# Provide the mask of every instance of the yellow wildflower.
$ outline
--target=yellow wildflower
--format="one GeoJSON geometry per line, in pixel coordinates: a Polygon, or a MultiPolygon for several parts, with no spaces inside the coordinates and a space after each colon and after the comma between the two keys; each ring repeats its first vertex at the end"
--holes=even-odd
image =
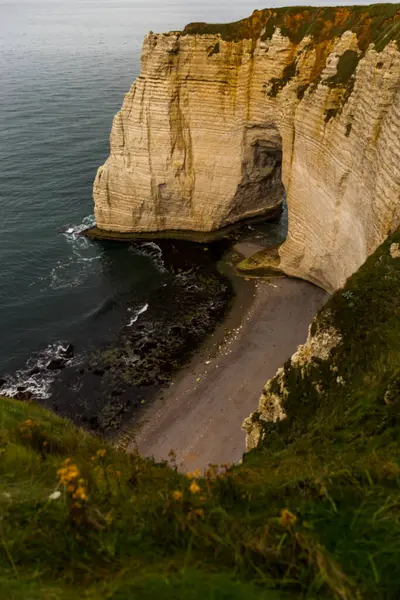
{"type": "Polygon", "coordinates": [[[201,509],[196,509],[195,512],[199,517],[204,517],[204,510],[200,508],[201,509]]]}
{"type": "Polygon", "coordinates": [[[173,492],[173,496],[174,500],[178,501],[182,499],[183,495],[181,491],[177,490],[173,492]]]}
{"type": "Polygon", "coordinates": [[[201,490],[201,489],[197,483],[195,482],[197,481],[192,481],[192,482],[189,488],[190,492],[193,494],[199,493],[201,490]]]}
{"type": "Polygon", "coordinates": [[[87,499],[87,493],[86,489],[84,485],[80,484],[75,491],[73,495],[73,498],[76,499],[83,500],[83,501],[87,499]]]}
{"type": "Polygon", "coordinates": [[[66,459],[68,460],[64,462],[65,467],[58,469],[57,474],[62,485],[67,486],[72,483],[79,478],[80,472],[77,466],[73,464],[70,464],[70,459],[66,459]]]}
{"type": "Polygon", "coordinates": [[[107,449],[100,449],[102,450],[98,450],[96,454],[99,457],[103,457],[105,456],[107,451],[105,450],[107,449]]]}
{"type": "Polygon", "coordinates": [[[32,419],[31,418],[27,420],[21,423],[20,423],[19,427],[20,433],[24,435],[25,438],[31,439],[32,437],[31,433],[30,432],[33,428],[38,427],[38,423],[32,419]]]}
{"type": "Polygon", "coordinates": [[[281,512],[280,525],[284,527],[289,527],[295,525],[296,521],[297,521],[297,517],[287,509],[283,509],[281,512]]]}
{"type": "Polygon", "coordinates": [[[192,472],[188,472],[187,475],[187,477],[190,479],[198,478],[202,475],[201,474],[199,470],[200,469],[196,469],[192,472]]]}

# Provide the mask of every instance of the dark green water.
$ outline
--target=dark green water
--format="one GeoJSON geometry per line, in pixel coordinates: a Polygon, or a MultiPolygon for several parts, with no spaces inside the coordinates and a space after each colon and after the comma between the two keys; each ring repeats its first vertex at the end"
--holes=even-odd
{"type": "MultiPolygon", "coordinates": [[[[91,221],[92,207],[91,189],[96,170],[108,155],[108,138],[113,116],[120,106],[124,95],[139,72],[142,39],[148,30],[161,31],[177,29],[194,20],[225,21],[245,16],[264,3],[242,0],[233,4],[225,0],[219,2],[172,0],[11,0],[7,2],[0,0],[0,329],[0,376],[22,369],[26,381],[25,365],[45,364],[62,342],[72,342],[78,354],[90,346],[104,342],[131,321],[155,291],[166,283],[159,249],[153,245],[134,246],[91,242],[75,234],[91,221]],[[68,233],[58,233],[60,227],[68,233]]],[[[45,380],[36,377],[31,380],[29,388],[42,398],[49,394],[49,377],[45,380]]],[[[1,385],[2,392],[15,393],[18,377],[1,385]]]]}

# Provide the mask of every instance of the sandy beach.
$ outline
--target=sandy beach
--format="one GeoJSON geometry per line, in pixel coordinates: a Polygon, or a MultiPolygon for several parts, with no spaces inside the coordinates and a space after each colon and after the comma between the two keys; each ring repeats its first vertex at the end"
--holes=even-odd
{"type": "Polygon", "coordinates": [[[325,302],[327,295],[324,291],[304,281],[279,277],[268,282],[261,280],[246,282],[246,287],[236,299],[230,314],[214,335],[177,377],[172,385],[144,411],[127,446],[128,451],[136,446],[143,456],[153,456],[158,460],[168,459],[169,452],[173,449],[176,454],[178,467],[183,470],[203,469],[210,464],[236,463],[241,459],[245,448],[245,436],[241,428],[242,421],[257,407],[261,391],[266,382],[306,338],[309,324],[320,306],[325,302]]]}

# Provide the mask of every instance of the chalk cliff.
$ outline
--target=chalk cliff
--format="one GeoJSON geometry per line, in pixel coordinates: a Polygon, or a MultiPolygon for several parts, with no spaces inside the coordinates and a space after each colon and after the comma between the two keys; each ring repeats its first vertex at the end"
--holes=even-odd
{"type": "Polygon", "coordinates": [[[280,266],[286,273],[310,280],[330,291],[340,287],[387,235],[400,224],[400,4],[363,7],[273,9],[255,12],[250,18],[228,25],[190,24],[184,31],[149,35],[144,40],[141,73],[126,96],[121,110],[115,117],[112,128],[110,157],[97,173],[94,189],[96,223],[101,230],[124,232],[171,230],[211,231],[249,216],[267,214],[282,202],[285,190],[289,212],[289,236],[280,250],[280,266]]]}

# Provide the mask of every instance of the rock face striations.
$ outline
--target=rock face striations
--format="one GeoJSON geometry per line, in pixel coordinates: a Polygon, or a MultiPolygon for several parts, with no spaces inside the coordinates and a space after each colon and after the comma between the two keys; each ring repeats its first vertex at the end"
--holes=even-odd
{"type": "Polygon", "coordinates": [[[289,212],[289,235],[280,252],[280,266],[286,273],[310,280],[330,291],[337,289],[400,222],[400,4],[363,7],[273,9],[255,12],[249,19],[227,25],[190,24],[184,31],[165,34],[149,34],[144,41],[141,74],[126,96],[121,111],[116,115],[112,128],[110,157],[97,173],[94,188],[96,225],[105,231],[138,232],[169,230],[211,231],[247,217],[268,214],[281,205],[285,191],[289,212]]]}

